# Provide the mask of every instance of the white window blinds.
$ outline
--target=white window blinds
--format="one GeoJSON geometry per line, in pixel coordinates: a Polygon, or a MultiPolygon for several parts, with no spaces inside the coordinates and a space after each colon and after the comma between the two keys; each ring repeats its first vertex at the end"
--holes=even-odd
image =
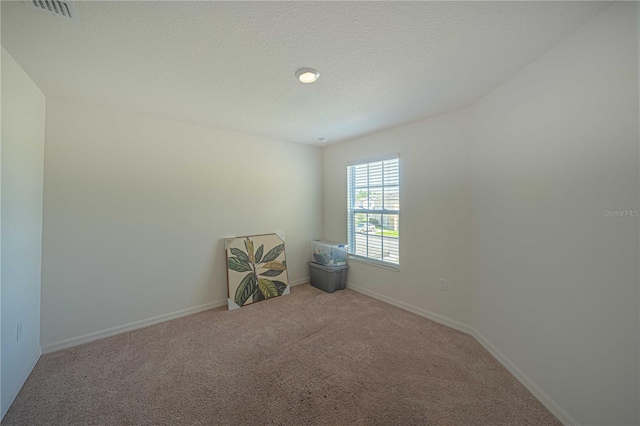
{"type": "Polygon", "coordinates": [[[399,223],[400,201],[399,158],[393,156],[347,166],[348,204],[348,245],[350,254],[382,262],[399,265],[399,223]]]}

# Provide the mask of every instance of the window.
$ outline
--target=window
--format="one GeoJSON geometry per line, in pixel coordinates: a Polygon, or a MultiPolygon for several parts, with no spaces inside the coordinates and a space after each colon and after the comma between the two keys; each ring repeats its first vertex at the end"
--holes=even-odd
{"type": "Polygon", "coordinates": [[[376,263],[381,262],[395,266],[399,265],[399,213],[400,209],[399,190],[399,157],[395,155],[349,165],[347,169],[348,201],[348,243],[349,253],[357,258],[365,258],[376,263]]]}

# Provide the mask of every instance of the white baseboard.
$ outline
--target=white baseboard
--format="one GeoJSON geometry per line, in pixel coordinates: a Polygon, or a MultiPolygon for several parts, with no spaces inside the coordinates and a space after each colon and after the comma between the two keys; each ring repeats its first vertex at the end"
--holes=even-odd
{"type": "Polygon", "coordinates": [[[302,284],[308,283],[310,282],[310,278],[309,277],[305,277],[305,278],[300,279],[288,282],[291,287],[296,286],[302,284]]]}
{"type": "Polygon", "coordinates": [[[574,419],[563,409],[545,392],[538,386],[521,370],[477,330],[470,326],[460,322],[415,306],[381,294],[351,283],[347,283],[347,288],[374,298],[447,326],[471,335],[522,384],[561,422],[566,426],[579,426],[579,423],[574,419]]]}
{"type": "MultiPolygon", "coordinates": [[[[76,346],[93,341],[142,328],[163,322],[227,305],[227,300],[223,299],[194,307],[181,310],[138,321],[95,332],[89,333],[79,336],[43,345],[41,353],[46,354],[60,350],[76,346]]],[[[308,277],[289,282],[290,286],[294,286],[310,282],[308,277]]]]}
{"type": "Polygon", "coordinates": [[[15,399],[40,358],[42,351],[40,347],[38,347],[25,367],[22,373],[12,388],[8,395],[7,394],[2,402],[0,420],[4,417],[7,412],[15,399]]]}
{"type": "Polygon", "coordinates": [[[478,331],[474,328],[473,337],[517,379],[521,383],[562,423],[566,426],[579,426],[579,423],[574,419],[544,391],[538,386],[521,370],[498,349],[478,331]]]}
{"type": "Polygon", "coordinates": [[[347,282],[347,288],[374,298],[395,306],[449,327],[463,332],[469,334],[473,334],[474,330],[473,328],[463,323],[425,309],[417,307],[412,305],[387,296],[354,284],[347,282]]]}
{"type": "MultiPolygon", "coordinates": [[[[578,422],[574,419],[554,401],[510,360],[480,333],[475,328],[444,316],[381,294],[352,283],[347,283],[347,288],[408,311],[436,322],[471,335],[519,381],[553,414],[566,426],[579,426],[578,422]]],[[[224,299],[206,304],[111,328],[101,331],[95,332],[45,345],[35,353],[12,391],[2,403],[2,418],[9,408],[42,353],[48,353],[86,343],[152,325],[226,305],[228,301],[224,299]]],[[[289,282],[291,287],[310,282],[308,277],[289,282]]]]}
{"type": "Polygon", "coordinates": [[[45,354],[72,347],[93,341],[142,328],[163,322],[227,305],[227,299],[220,300],[197,306],[180,310],[150,318],[99,331],[85,334],[80,336],[70,338],[47,344],[42,346],[42,352],[45,354]]]}

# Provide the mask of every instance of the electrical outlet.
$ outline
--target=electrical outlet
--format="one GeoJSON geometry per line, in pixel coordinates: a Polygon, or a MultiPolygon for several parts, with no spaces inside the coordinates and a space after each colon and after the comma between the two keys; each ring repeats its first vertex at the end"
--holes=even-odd
{"type": "Polygon", "coordinates": [[[16,340],[20,340],[20,339],[22,335],[22,321],[19,321],[17,324],[17,329],[16,340]]]}
{"type": "Polygon", "coordinates": [[[446,280],[442,279],[440,281],[440,289],[443,291],[447,291],[448,289],[448,284],[446,280]]]}

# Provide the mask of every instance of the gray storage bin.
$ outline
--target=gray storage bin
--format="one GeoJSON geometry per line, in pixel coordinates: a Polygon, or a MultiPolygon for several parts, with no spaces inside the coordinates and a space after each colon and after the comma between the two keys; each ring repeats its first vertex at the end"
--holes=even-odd
{"type": "Polygon", "coordinates": [[[344,289],[346,285],[346,281],[348,265],[333,267],[326,267],[313,262],[309,262],[310,280],[312,286],[329,293],[344,289]]]}

